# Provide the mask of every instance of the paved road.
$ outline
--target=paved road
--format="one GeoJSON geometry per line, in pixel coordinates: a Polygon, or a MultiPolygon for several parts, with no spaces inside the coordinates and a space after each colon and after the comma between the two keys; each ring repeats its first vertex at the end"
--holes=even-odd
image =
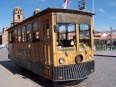
{"type": "Polygon", "coordinates": [[[104,51],[95,51],[95,55],[98,55],[105,56],[103,55],[108,56],[115,56],[116,58],[116,50],[108,50],[104,51]]]}
{"type": "MultiPolygon", "coordinates": [[[[0,49],[0,87],[52,87],[50,82],[45,83],[41,81],[39,77],[31,72],[26,70],[21,71],[19,67],[18,67],[11,61],[7,58],[7,54],[8,54],[6,49],[4,48],[2,49],[0,49]]],[[[114,57],[102,57],[99,56],[95,57],[96,62],[95,66],[95,69],[97,70],[86,79],[82,81],[77,81],[69,83],[62,84],[63,86],[70,87],[116,87],[116,58],[114,57]]]]}

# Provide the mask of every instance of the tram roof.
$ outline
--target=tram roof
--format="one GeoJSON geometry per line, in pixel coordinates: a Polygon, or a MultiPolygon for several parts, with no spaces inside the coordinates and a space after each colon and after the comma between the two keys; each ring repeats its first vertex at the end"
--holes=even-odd
{"type": "Polygon", "coordinates": [[[87,12],[80,10],[67,9],[59,8],[48,8],[44,10],[39,12],[40,13],[34,14],[36,15],[30,16],[30,17],[15,25],[7,29],[10,30],[15,27],[26,22],[27,22],[32,19],[37,17],[38,16],[42,16],[51,12],[59,12],[68,13],[81,14],[91,16],[96,14],[88,12],[87,12]]]}

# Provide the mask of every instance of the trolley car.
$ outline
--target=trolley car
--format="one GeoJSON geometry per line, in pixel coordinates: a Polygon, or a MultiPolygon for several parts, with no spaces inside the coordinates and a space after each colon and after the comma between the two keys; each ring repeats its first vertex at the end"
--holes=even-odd
{"type": "Polygon", "coordinates": [[[50,80],[54,82],[66,81],[70,81],[82,79],[86,77],[93,72],[94,72],[94,48],[93,43],[94,45],[93,36],[93,32],[92,19],[93,13],[86,12],[78,10],[65,9],[55,8],[48,8],[32,16],[17,24],[13,26],[8,29],[9,45],[9,55],[8,53],[9,58],[13,61],[19,66],[29,70],[38,75],[41,76],[46,79],[50,80]]]}

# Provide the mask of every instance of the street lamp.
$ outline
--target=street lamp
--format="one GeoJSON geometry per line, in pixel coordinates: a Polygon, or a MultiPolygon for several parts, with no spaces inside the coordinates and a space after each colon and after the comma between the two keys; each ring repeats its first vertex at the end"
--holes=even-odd
{"type": "Polygon", "coordinates": [[[111,33],[111,37],[109,38],[112,38],[112,27],[110,27],[111,33]]]}
{"type": "Polygon", "coordinates": [[[110,48],[112,48],[112,27],[110,27],[111,32],[110,37],[110,41],[111,39],[110,44],[110,48]]]}

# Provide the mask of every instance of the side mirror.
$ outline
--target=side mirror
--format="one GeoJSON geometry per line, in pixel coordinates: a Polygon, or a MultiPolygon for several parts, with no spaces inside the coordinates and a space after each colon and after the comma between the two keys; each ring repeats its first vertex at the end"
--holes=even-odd
{"type": "Polygon", "coordinates": [[[57,33],[59,32],[59,26],[58,25],[54,25],[54,32],[57,33]]]}

